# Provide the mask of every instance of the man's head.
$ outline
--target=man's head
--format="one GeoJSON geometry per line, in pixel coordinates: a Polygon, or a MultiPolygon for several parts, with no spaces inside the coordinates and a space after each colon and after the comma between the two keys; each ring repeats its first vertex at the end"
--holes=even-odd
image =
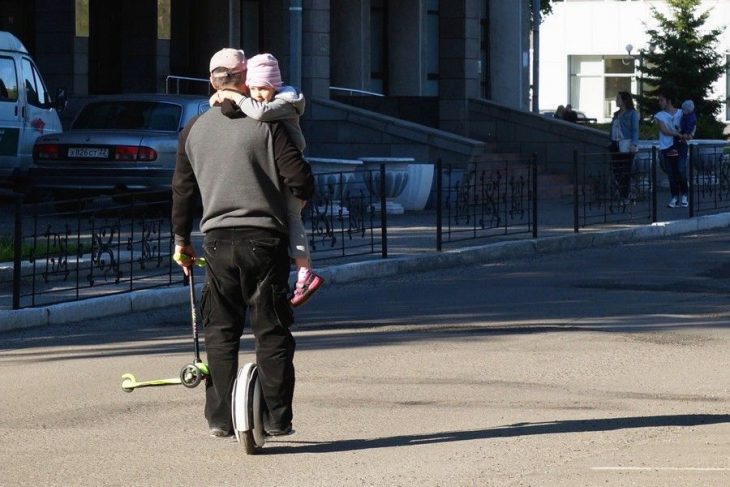
{"type": "Polygon", "coordinates": [[[572,106],[571,104],[567,104],[565,107],[565,110],[568,111],[572,111],[572,106]]]}
{"type": "Polygon", "coordinates": [[[239,91],[245,90],[245,86],[246,58],[243,50],[228,48],[224,48],[214,54],[211,59],[209,67],[211,84],[215,90],[228,89],[233,89],[239,91]]]}
{"type": "Polygon", "coordinates": [[[660,109],[664,110],[668,108],[674,108],[674,94],[670,91],[665,89],[659,92],[657,100],[659,105],[660,109]]]}
{"type": "Polygon", "coordinates": [[[265,53],[254,56],[248,60],[248,67],[246,79],[246,84],[250,89],[252,98],[262,101],[270,101],[274,96],[276,92],[283,84],[277,59],[269,53],[265,53]]]}

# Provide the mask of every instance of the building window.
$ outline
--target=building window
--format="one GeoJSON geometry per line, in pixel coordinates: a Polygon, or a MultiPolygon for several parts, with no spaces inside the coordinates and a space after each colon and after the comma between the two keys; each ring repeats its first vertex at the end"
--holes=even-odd
{"type": "Polygon", "coordinates": [[[425,48],[426,54],[426,80],[423,94],[427,96],[437,96],[439,91],[439,10],[439,0],[426,0],[426,30],[425,48]]]}
{"type": "Polygon", "coordinates": [[[371,7],[370,33],[371,37],[371,77],[369,90],[378,93],[385,94],[387,89],[385,71],[388,61],[386,47],[387,46],[386,21],[387,16],[386,9],[385,0],[371,0],[371,7]]]}
{"type": "Polygon", "coordinates": [[[569,56],[570,75],[569,92],[569,102],[574,108],[585,112],[588,117],[594,117],[600,119],[610,119],[617,108],[615,102],[618,92],[623,91],[634,93],[636,89],[636,68],[635,61],[632,57],[610,56],[569,56]]]}
{"type": "Polygon", "coordinates": [[[171,0],[157,0],[157,15],[158,19],[157,26],[157,38],[169,40],[171,39],[171,0]]]}
{"type": "Polygon", "coordinates": [[[89,0],[75,0],[75,33],[76,37],[89,37],[89,0]]]}

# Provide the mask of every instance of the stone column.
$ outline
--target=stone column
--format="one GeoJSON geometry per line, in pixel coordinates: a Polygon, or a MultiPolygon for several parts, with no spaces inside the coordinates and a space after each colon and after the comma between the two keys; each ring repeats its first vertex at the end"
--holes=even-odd
{"type": "Polygon", "coordinates": [[[370,68],[370,44],[371,40],[370,25],[370,0],[337,0],[332,3],[331,22],[331,43],[332,47],[331,58],[331,82],[333,86],[365,90],[369,90],[370,68]]]}
{"type": "Polygon", "coordinates": [[[491,93],[493,101],[515,109],[529,110],[529,0],[514,0],[509,2],[497,1],[490,1],[490,18],[489,33],[491,41],[489,51],[491,71],[491,93]]]}
{"type": "Polygon", "coordinates": [[[467,122],[468,118],[467,107],[467,99],[479,97],[479,78],[480,4],[478,0],[452,0],[446,5],[442,1],[439,10],[439,48],[440,52],[439,61],[439,125],[441,129],[466,136],[468,131],[467,122]]]}
{"type": "Polygon", "coordinates": [[[308,98],[329,98],[330,74],[330,0],[305,0],[301,3],[303,8],[302,31],[302,90],[308,98]]]}

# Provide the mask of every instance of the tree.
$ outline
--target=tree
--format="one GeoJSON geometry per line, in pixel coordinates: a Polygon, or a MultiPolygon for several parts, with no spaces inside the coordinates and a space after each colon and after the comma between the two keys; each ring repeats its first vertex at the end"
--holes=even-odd
{"type": "Polygon", "coordinates": [[[643,95],[638,98],[645,114],[658,112],[658,106],[656,97],[660,91],[667,91],[675,96],[678,105],[683,100],[690,99],[694,101],[698,120],[696,138],[721,138],[724,124],[715,119],[722,105],[721,100],[711,98],[712,86],[724,73],[726,68],[723,57],[718,48],[719,38],[725,28],[707,30],[702,28],[709,17],[711,9],[699,14],[696,12],[702,0],[666,0],[672,16],[664,15],[652,6],[652,13],[658,24],[658,28],[647,30],[652,49],[644,49],[640,51],[643,61],[639,67],[645,88],[643,95]]]}
{"type": "MultiPolygon", "coordinates": [[[[540,14],[543,19],[548,15],[552,13],[552,6],[551,2],[553,2],[556,0],[540,0],[540,14]]],[[[529,8],[530,22],[532,26],[533,18],[532,12],[533,4],[533,0],[529,0],[529,8]]]]}

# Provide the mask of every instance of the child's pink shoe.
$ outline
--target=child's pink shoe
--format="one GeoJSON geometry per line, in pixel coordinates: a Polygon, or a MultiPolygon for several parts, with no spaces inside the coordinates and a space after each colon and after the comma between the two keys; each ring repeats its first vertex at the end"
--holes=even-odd
{"type": "Polygon", "coordinates": [[[319,287],[324,283],[324,279],[310,270],[308,270],[305,275],[304,278],[297,281],[293,295],[290,300],[291,307],[296,307],[304,304],[319,287]]]}

